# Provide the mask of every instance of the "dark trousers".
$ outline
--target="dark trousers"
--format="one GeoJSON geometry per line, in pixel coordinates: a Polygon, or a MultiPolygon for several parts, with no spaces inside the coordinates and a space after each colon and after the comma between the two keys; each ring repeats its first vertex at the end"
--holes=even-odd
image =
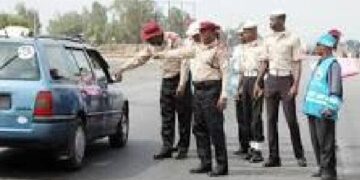
{"type": "Polygon", "coordinates": [[[250,146],[249,142],[249,138],[247,137],[248,133],[247,134],[248,129],[246,125],[243,124],[245,124],[244,117],[243,97],[241,95],[238,100],[235,101],[236,111],[236,115],[238,126],[238,139],[241,149],[247,150],[250,146]]]}
{"type": "Polygon", "coordinates": [[[328,119],[318,119],[314,117],[310,116],[309,119],[309,126],[311,138],[312,143],[317,163],[320,168],[320,171],[324,174],[330,175],[335,177],[337,173],[336,170],[336,162],[335,133],[335,121],[328,119]]]}
{"type": "Polygon", "coordinates": [[[187,84],[186,88],[185,95],[181,97],[176,97],[176,92],[179,82],[179,76],[175,76],[177,77],[167,79],[163,79],[161,88],[160,103],[161,107],[162,125],[161,132],[163,143],[163,148],[166,150],[170,150],[173,148],[175,137],[175,118],[177,113],[178,125],[179,137],[178,150],[187,152],[190,144],[191,125],[192,119],[192,95],[190,87],[190,80],[187,84]]]}
{"type": "Polygon", "coordinates": [[[243,93],[242,97],[243,97],[244,119],[245,123],[244,124],[247,130],[246,134],[248,141],[262,142],[264,141],[263,124],[262,115],[263,103],[264,99],[263,96],[259,97],[254,97],[254,86],[256,82],[257,77],[244,77],[243,86],[243,93]]]}
{"type": "Polygon", "coordinates": [[[279,151],[278,128],[278,119],[279,105],[280,101],[282,102],[284,114],[290,131],[291,139],[294,152],[296,158],[300,158],[304,157],[304,154],[299,127],[297,119],[296,110],[295,97],[289,96],[288,93],[292,85],[294,80],[292,76],[281,77],[269,75],[268,79],[265,82],[265,94],[267,111],[268,119],[268,127],[269,151],[269,157],[275,159],[279,158],[279,151]]]}
{"type": "Polygon", "coordinates": [[[218,110],[216,106],[218,100],[220,96],[221,88],[221,81],[206,81],[204,85],[198,85],[194,84],[195,88],[194,101],[194,119],[193,132],[195,136],[196,140],[197,148],[197,152],[203,166],[208,166],[212,164],[211,143],[215,149],[215,154],[217,165],[220,167],[227,168],[228,164],[227,152],[225,136],[224,129],[224,117],[223,112],[218,110]]]}

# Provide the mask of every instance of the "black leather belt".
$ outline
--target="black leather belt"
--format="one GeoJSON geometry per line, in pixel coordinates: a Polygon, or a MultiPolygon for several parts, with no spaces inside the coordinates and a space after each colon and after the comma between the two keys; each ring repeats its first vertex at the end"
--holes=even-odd
{"type": "Polygon", "coordinates": [[[215,86],[220,86],[222,85],[221,80],[209,80],[209,81],[193,82],[193,84],[195,88],[195,89],[200,90],[205,90],[211,88],[215,86]]]}

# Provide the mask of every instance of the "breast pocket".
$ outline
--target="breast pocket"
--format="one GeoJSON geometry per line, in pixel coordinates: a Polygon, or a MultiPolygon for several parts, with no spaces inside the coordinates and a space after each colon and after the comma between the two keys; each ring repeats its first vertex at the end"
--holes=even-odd
{"type": "Polygon", "coordinates": [[[205,55],[203,60],[204,64],[205,64],[211,68],[215,69],[219,69],[220,67],[220,66],[215,56],[216,56],[216,51],[214,50],[212,50],[208,52],[205,55]]]}
{"type": "Polygon", "coordinates": [[[277,47],[278,51],[281,55],[285,55],[290,54],[292,49],[291,48],[291,44],[284,42],[280,43],[279,43],[277,47]]]}

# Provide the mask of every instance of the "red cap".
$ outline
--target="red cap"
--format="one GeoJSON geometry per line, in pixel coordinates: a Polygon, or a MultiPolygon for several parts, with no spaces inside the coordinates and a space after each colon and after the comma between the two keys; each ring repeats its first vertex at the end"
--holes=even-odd
{"type": "Polygon", "coordinates": [[[340,38],[342,34],[339,30],[335,29],[331,29],[328,33],[333,36],[339,38],[340,38]]]}
{"type": "Polygon", "coordinates": [[[212,22],[208,21],[204,21],[200,23],[200,30],[211,30],[215,31],[221,28],[220,27],[220,26],[212,22]]]}
{"type": "Polygon", "coordinates": [[[143,41],[146,41],[155,36],[157,36],[163,34],[163,30],[160,26],[156,21],[151,21],[147,23],[143,26],[141,33],[141,37],[143,41]]]}

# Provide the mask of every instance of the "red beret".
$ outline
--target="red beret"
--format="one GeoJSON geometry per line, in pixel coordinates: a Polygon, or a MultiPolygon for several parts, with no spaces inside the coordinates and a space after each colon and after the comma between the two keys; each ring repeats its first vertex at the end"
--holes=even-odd
{"type": "Polygon", "coordinates": [[[216,30],[220,29],[220,26],[212,22],[208,21],[204,21],[200,23],[200,30],[212,30],[216,31],[216,30]]]}
{"type": "Polygon", "coordinates": [[[335,29],[331,29],[328,33],[333,36],[335,37],[339,37],[337,38],[341,37],[342,34],[339,30],[335,29]]]}
{"type": "Polygon", "coordinates": [[[141,37],[143,41],[149,40],[151,38],[155,36],[157,36],[163,34],[163,30],[160,26],[156,21],[151,21],[147,23],[146,23],[143,27],[141,31],[141,37]]]}

